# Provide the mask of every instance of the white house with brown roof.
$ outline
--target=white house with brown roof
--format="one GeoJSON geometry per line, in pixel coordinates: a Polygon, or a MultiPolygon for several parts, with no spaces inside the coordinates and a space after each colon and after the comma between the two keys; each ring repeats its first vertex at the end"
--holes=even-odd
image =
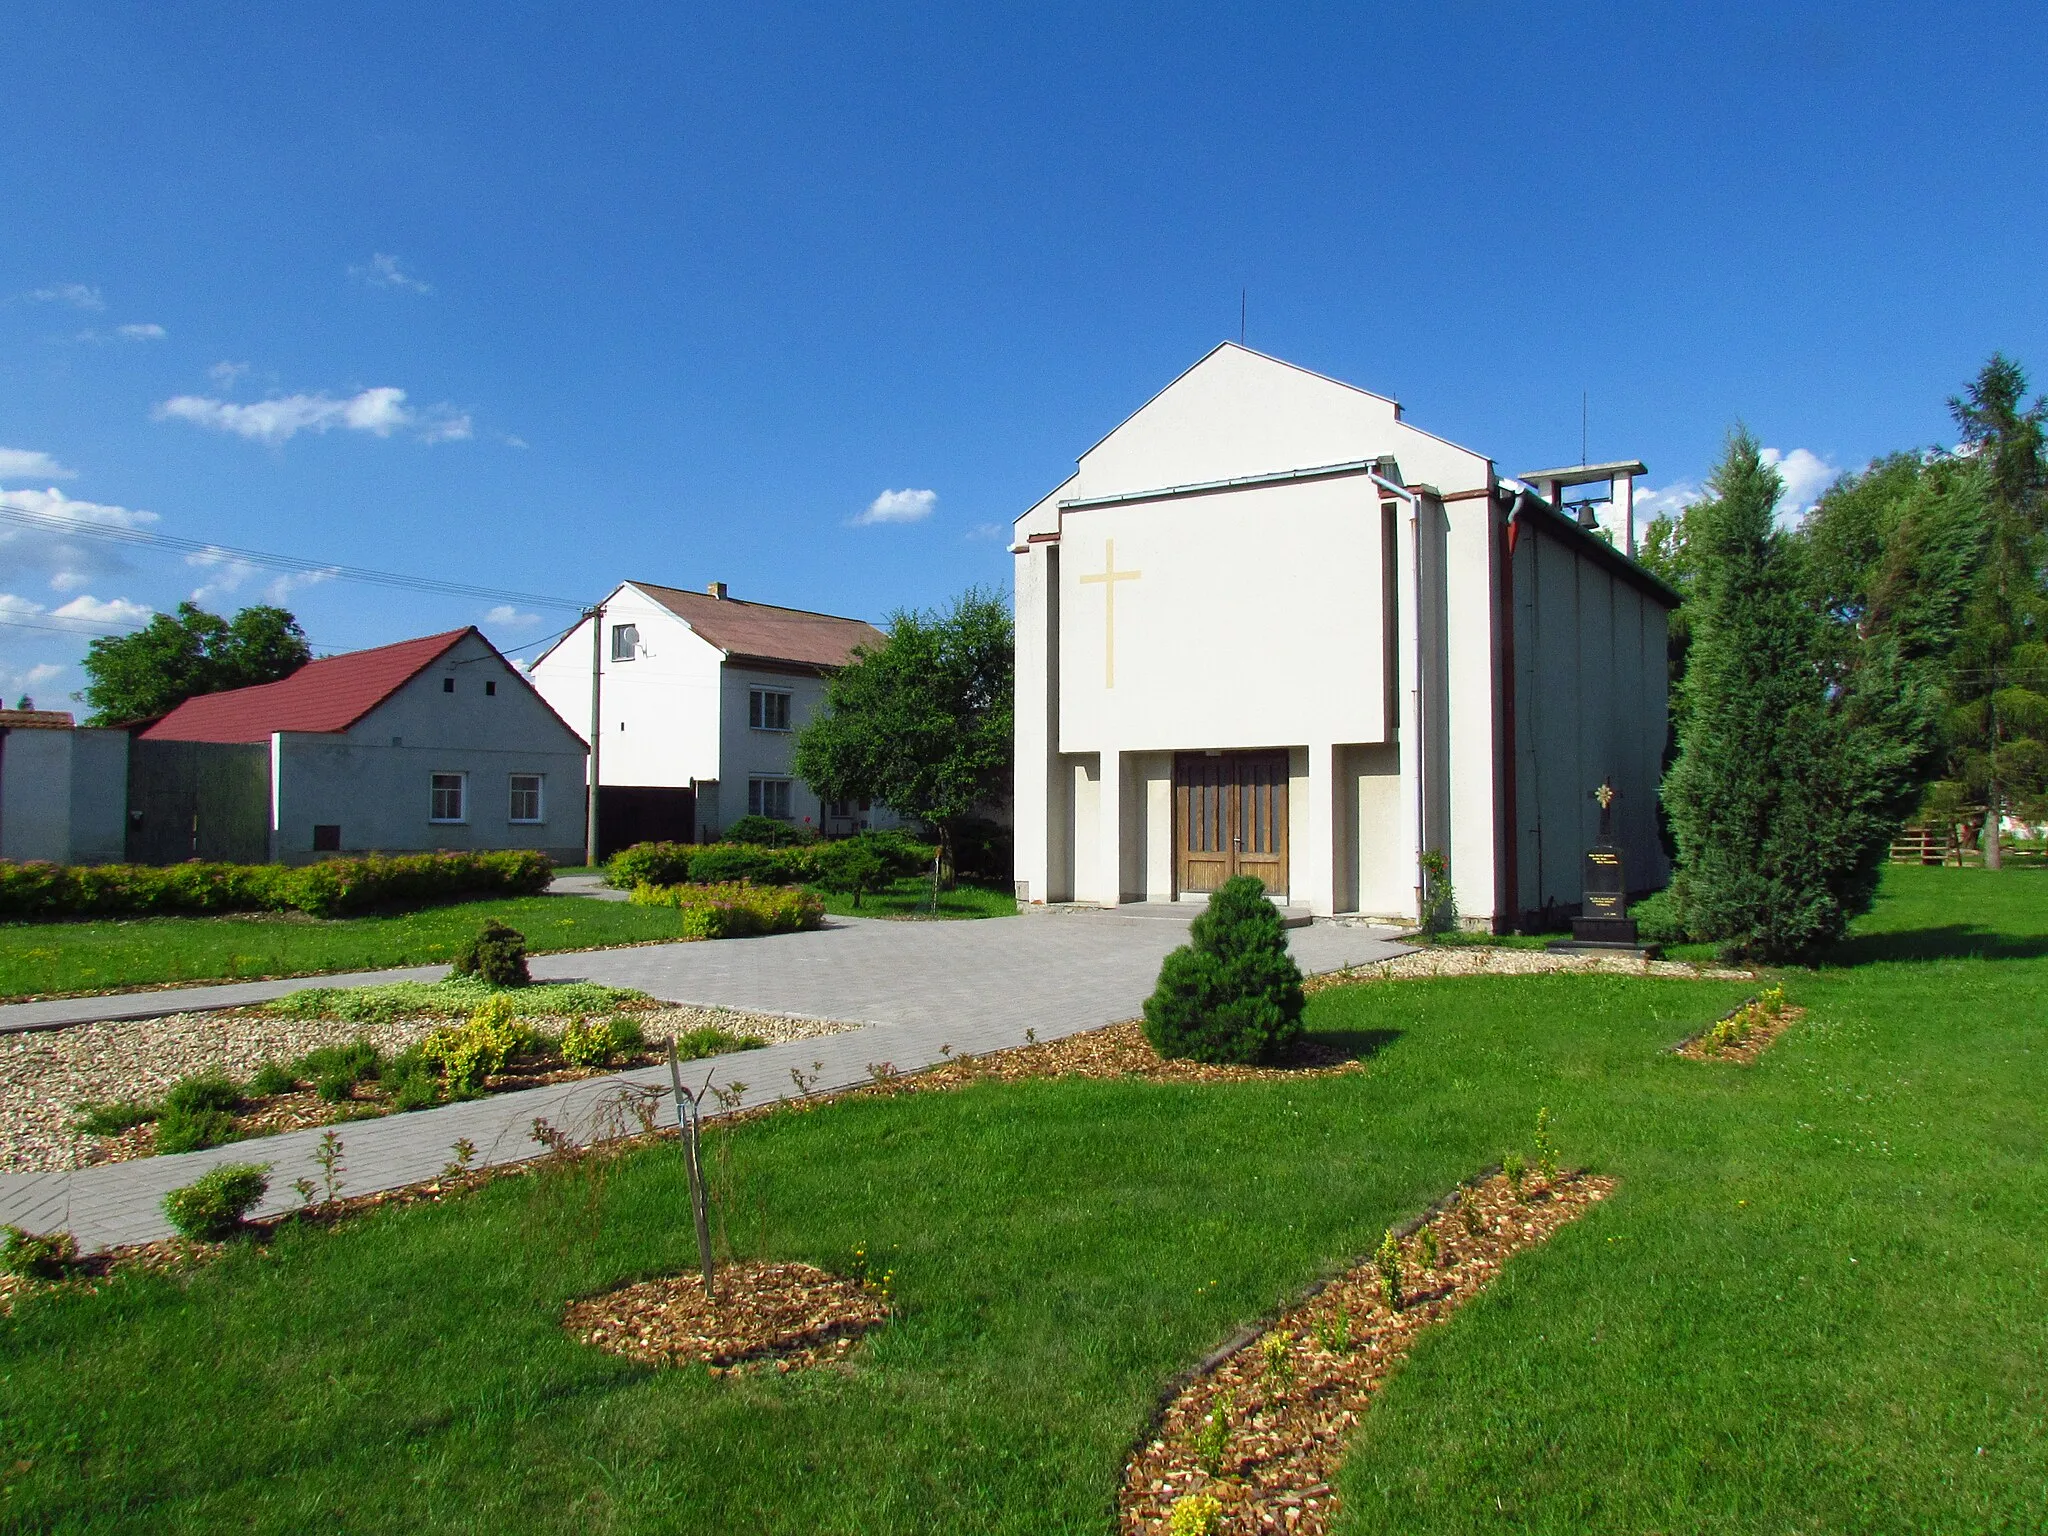
{"type": "Polygon", "coordinates": [[[865,621],[738,599],[720,582],[701,592],[630,580],[617,587],[601,604],[601,630],[593,652],[592,620],[586,619],[533,662],[530,678],[545,699],[588,740],[594,674],[601,704],[598,759],[601,842],[607,850],[649,838],[708,840],[743,815],[758,814],[835,833],[896,824],[885,808],[860,802],[826,805],[793,773],[794,734],[824,702],[827,679],[861,647],[881,645],[884,635],[865,621]]]}

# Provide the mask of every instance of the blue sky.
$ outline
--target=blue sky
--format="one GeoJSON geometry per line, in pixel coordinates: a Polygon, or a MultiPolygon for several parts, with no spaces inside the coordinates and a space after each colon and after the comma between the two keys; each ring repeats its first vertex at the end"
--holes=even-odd
{"type": "MultiPolygon", "coordinates": [[[[1114,424],[1248,316],[1251,345],[1402,399],[1413,421],[1519,469],[1576,459],[1586,389],[1592,457],[1641,456],[1664,491],[1696,484],[1738,417],[1789,459],[1801,487],[1883,451],[1946,439],[1944,400],[1998,347],[2047,373],[2042,29],[2034,8],[1363,6],[897,8],[489,6],[93,7],[13,1],[0,24],[10,80],[0,210],[0,489],[26,501],[202,540],[585,600],[633,576],[869,617],[1008,579],[1004,527],[1114,424]]],[[[201,592],[220,609],[273,595],[269,573],[0,531],[0,689],[54,705],[79,684],[83,632],[201,592]]],[[[348,649],[476,620],[508,647],[546,634],[553,612],[323,581],[283,592],[320,649],[348,649]]]]}

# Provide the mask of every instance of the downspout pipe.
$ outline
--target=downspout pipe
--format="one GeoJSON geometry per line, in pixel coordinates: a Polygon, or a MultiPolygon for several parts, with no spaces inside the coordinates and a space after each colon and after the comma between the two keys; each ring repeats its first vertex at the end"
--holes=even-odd
{"type": "Polygon", "coordinates": [[[1428,735],[1425,715],[1427,691],[1422,685],[1423,651],[1422,593],[1419,512],[1419,497],[1406,488],[1373,471],[1368,477],[1384,494],[1406,502],[1409,510],[1412,556],[1410,620],[1415,634],[1415,676],[1411,682],[1416,726],[1414,747],[1416,771],[1416,898],[1418,923],[1425,915],[1426,890],[1420,861],[1427,850],[1426,798],[1428,791],[1426,746],[1428,735]]]}

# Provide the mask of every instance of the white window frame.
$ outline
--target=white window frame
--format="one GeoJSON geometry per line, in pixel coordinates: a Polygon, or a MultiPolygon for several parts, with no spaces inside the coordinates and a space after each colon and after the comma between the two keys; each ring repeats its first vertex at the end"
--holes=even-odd
{"type": "Polygon", "coordinates": [[[794,811],[792,785],[794,781],[787,776],[751,776],[748,782],[748,814],[788,821],[794,821],[794,811]],[[769,808],[771,789],[780,790],[774,797],[784,802],[780,811],[769,808]]]}
{"type": "Polygon", "coordinates": [[[614,662],[630,662],[637,658],[640,642],[636,623],[622,623],[611,626],[610,649],[610,659],[614,662]]]}
{"type": "Polygon", "coordinates": [[[469,801],[467,791],[468,772],[436,771],[430,774],[430,823],[440,825],[455,825],[466,824],[469,801]],[[446,788],[440,781],[447,779],[455,780],[454,790],[458,804],[458,814],[452,817],[434,814],[439,804],[439,797],[446,788]]]}
{"type": "Polygon", "coordinates": [[[786,689],[767,687],[752,687],[750,691],[749,720],[751,729],[780,733],[793,732],[793,691],[786,689]],[[769,714],[767,701],[772,698],[781,700],[782,724],[776,725],[767,723],[769,714]]]}
{"type": "Polygon", "coordinates": [[[516,825],[539,825],[545,823],[545,775],[538,773],[513,773],[509,776],[508,793],[508,823],[516,825]],[[535,813],[529,817],[515,814],[521,790],[521,781],[530,781],[535,813]]]}

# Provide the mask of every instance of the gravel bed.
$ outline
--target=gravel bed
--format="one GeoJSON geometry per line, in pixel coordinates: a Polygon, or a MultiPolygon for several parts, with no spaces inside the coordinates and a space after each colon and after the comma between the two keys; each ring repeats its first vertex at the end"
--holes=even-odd
{"type": "MultiPolygon", "coordinates": [[[[290,1061],[317,1047],[367,1038],[388,1054],[401,1050],[449,1019],[420,1017],[379,1024],[288,1017],[253,1009],[174,1014],[152,1019],[106,1022],[0,1036],[0,1172],[53,1171],[81,1166],[97,1138],[77,1136],[70,1126],[79,1105],[96,1102],[157,1099],[181,1076],[217,1070],[243,1080],[264,1060],[290,1061]]],[[[702,1007],[630,1009],[651,1040],[709,1025],[776,1044],[860,1027],[850,1023],[702,1007]]]]}
{"type": "Polygon", "coordinates": [[[1374,978],[1405,979],[1476,975],[1515,975],[1559,972],[1591,972],[1688,979],[1756,979],[1752,970],[1668,960],[1649,960],[1623,952],[1558,952],[1506,946],[1427,946],[1390,960],[1357,966],[1319,979],[1324,984],[1374,978]]]}

